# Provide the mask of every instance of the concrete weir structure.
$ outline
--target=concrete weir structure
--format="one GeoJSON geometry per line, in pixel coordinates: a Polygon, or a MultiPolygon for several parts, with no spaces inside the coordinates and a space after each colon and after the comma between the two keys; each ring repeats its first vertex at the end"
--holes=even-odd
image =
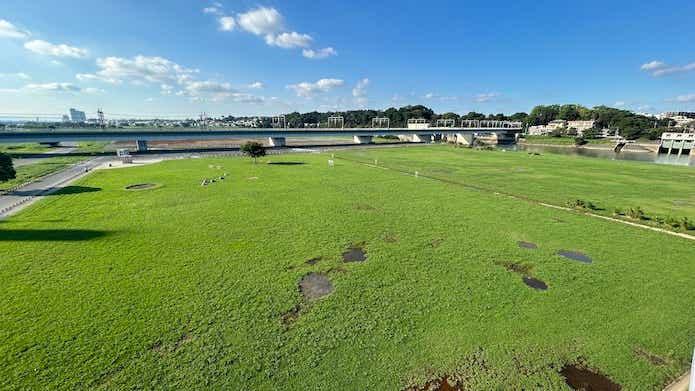
{"type": "Polygon", "coordinates": [[[404,128],[391,128],[387,127],[369,128],[235,128],[210,129],[190,128],[160,129],[98,129],[22,130],[0,131],[0,143],[46,142],[91,141],[130,141],[136,143],[139,151],[147,150],[147,141],[164,140],[248,139],[266,138],[272,147],[283,147],[287,145],[287,138],[308,138],[353,136],[353,141],[357,144],[367,144],[372,142],[373,137],[386,136],[394,136],[414,142],[428,142],[439,139],[445,139],[470,144],[476,133],[516,134],[522,131],[521,122],[507,121],[464,121],[457,127],[451,126],[431,127],[427,124],[418,122],[415,126],[404,128]]]}
{"type": "Polygon", "coordinates": [[[692,154],[692,150],[695,149],[695,133],[688,133],[684,132],[680,133],[672,132],[664,132],[661,137],[661,141],[659,151],[670,155],[673,154],[677,154],[678,156],[692,154]]]}

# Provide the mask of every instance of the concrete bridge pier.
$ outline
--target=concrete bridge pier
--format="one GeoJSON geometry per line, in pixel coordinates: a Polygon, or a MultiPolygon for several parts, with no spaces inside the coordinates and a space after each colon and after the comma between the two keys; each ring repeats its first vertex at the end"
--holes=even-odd
{"type": "Polygon", "coordinates": [[[373,136],[362,136],[356,135],[352,137],[355,144],[371,144],[373,141],[373,136]]]}
{"type": "Polygon", "coordinates": [[[285,147],[286,145],[286,138],[284,137],[269,137],[268,140],[269,145],[273,147],[285,147]]]}
{"type": "Polygon", "coordinates": [[[412,142],[419,143],[430,143],[432,140],[432,134],[413,134],[412,137],[412,142]]]}
{"type": "Polygon", "coordinates": [[[474,141],[475,137],[473,133],[457,133],[456,136],[456,143],[457,143],[469,146],[473,146],[474,141]]]}
{"type": "Polygon", "coordinates": [[[137,152],[146,152],[148,149],[148,145],[146,140],[137,140],[136,143],[136,148],[137,152]]]}

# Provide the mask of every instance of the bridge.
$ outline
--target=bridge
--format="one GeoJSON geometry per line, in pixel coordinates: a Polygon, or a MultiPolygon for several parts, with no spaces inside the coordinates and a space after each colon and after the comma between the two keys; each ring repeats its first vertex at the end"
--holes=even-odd
{"type": "MultiPolygon", "coordinates": [[[[468,145],[473,142],[476,133],[497,134],[521,133],[521,122],[509,121],[463,120],[456,124],[453,120],[438,120],[435,126],[420,120],[409,120],[407,128],[390,128],[387,123],[372,122],[379,125],[368,128],[347,128],[343,127],[313,128],[290,128],[286,126],[269,128],[210,128],[134,129],[97,129],[23,130],[0,131],[0,143],[19,143],[28,142],[51,143],[74,141],[135,141],[140,151],[147,149],[147,141],[162,140],[192,140],[236,138],[243,139],[251,139],[266,138],[271,146],[279,147],[286,146],[286,138],[352,136],[355,144],[367,144],[372,142],[373,137],[384,136],[408,137],[411,142],[429,142],[437,138],[444,138],[468,145]]],[[[336,125],[342,125],[342,118],[336,125]]]]}

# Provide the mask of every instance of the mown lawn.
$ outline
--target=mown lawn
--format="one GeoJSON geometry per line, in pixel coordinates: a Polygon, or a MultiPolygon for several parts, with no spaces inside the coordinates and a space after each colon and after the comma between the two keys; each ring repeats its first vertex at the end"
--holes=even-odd
{"type": "Polygon", "coordinates": [[[671,216],[677,218],[686,217],[695,221],[695,167],[661,165],[645,162],[578,157],[547,153],[535,155],[522,151],[484,151],[443,145],[439,146],[410,147],[406,150],[398,149],[372,149],[343,151],[335,156],[371,163],[377,158],[380,165],[422,174],[481,187],[488,190],[508,193],[558,205],[564,205],[569,201],[580,199],[593,202],[600,209],[593,212],[611,216],[616,208],[623,210],[638,207],[644,210],[647,216],[671,216]]]}
{"type": "MultiPolygon", "coordinates": [[[[294,155],[268,157],[264,160],[305,162],[301,165],[252,165],[248,159],[196,159],[93,173],[76,184],[68,194],[50,196],[0,225],[0,340],[0,389],[273,389],[396,390],[444,375],[465,380],[466,389],[563,389],[562,364],[580,361],[607,375],[626,389],[656,389],[687,370],[695,332],[692,276],[695,271],[695,245],[690,241],[443,182],[335,159],[335,167],[328,167],[329,154],[294,155]],[[303,300],[297,284],[309,272],[325,273],[336,289],[331,295],[312,301],[303,300]],[[525,286],[520,275],[501,267],[499,262],[519,262],[530,268],[529,274],[549,285],[545,292],[525,286]],[[363,263],[342,263],[341,252],[362,242],[368,257],[363,263]],[[589,265],[556,256],[560,249],[580,251],[594,259],[589,265]],[[134,191],[123,188],[144,182],[158,185],[154,189],[134,191]],[[201,180],[226,174],[225,180],[201,187],[201,180]],[[517,241],[535,242],[539,249],[519,248],[517,241]],[[304,262],[315,257],[323,258],[311,266],[304,262]]],[[[401,148],[377,152],[387,160],[432,157],[448,163],[460,158],[466,171],[493,155],[439,149],[401,148]]],[[[577,159],[577,171],[584,171],[584,162],[577,159]]]]}
{"type": "MultiPolygon", "coordinates": [[[[575,137],[564,137],[542,136],[530,136],[526,135],[522,140],[530,144],[546,144],[569,145],[575,146],[575,137]]],[[[605,145],[609,145],[614,143],[614,141],[609,139],[586,139],[587,144],[605,145]]]]}

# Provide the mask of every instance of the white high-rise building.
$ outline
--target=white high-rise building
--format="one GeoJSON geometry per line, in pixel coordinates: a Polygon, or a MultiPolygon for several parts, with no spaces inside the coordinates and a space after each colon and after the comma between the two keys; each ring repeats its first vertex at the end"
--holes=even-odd
{"type": "Polygon", "coordinates": [[[70,113],[71,121],[75,123],[81,123],[86,122],[87,118],[85,112],[74,109],[75,108],[70,108],[70,113]]]}

